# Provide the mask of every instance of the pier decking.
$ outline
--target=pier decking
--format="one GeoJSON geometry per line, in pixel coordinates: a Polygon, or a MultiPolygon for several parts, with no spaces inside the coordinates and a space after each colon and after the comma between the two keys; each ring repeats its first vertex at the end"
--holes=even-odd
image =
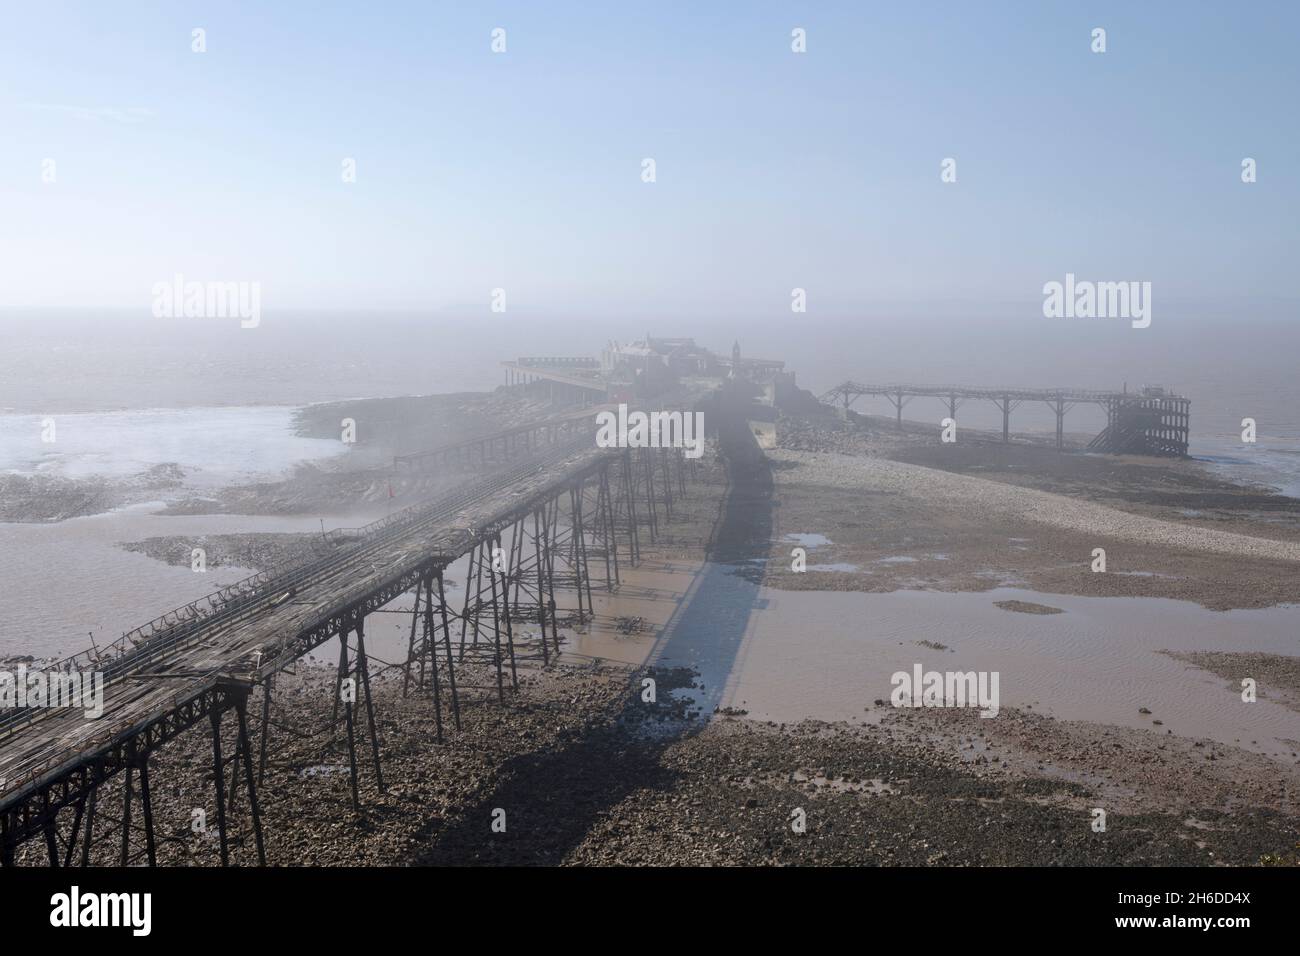
{"type": "MultiPolygon", "coordinates": [[[[405,593],[415,595],[405,681],[432,690],[440,740],[444,711],[459,726],[459,696],[476,689],[503,699],[507,688],[517,686],[517,660],[528,655],[547,661],[559,651],[558,619],[592,615],[593,573],[609,591],[619,586],[619,562],[637,564],[642,535],[653,539],[695,470],[679,449],[609,449],[596,447],[590,413],[563,417],[489,437],[476,456],[500,465],[430,501],[348,533],[335,533],[297,562],[256,575],[171,612],[127,634],[46,669],[104,675],[104,708],[100,719],[87,719],[81,708],[24,707],[0,713],[0,864],[14,866],[19,843],[43,838],[49,865],[88,864],[91,845],[121,839],[121,862],[155,862],[155,838],[149,791],[149,758],[161,745],[196,725],[210,723],[221,860],[227,863],[226,779],[246,790],[259,863],[266,861],[256,795],[272,727],[267,718],[276,675],[331,638],[341,638],[335,701],[344,700],[353,802],[359,807],[358,738],[364,712],[376,785],[384,790],[365,643],[365,620],[405,593]],[[443,573],[453,561],[468,555],[471,563],[462,604],[445,593],[443,573]],[[116,817],[98,811],[101,788],[120,773],[125,775],[124,804],[116,817]],[[246,711],[252,691],[260,688],[263,711],[257,757],[246,711]],[[222,753],[222,717],[234,711],[237,733],[234,755],[222,753]],[[542,635],[531,647],[515,639],[512,622],[535,621],[542,635]],[[468,664],[488,675],[486,684],[470,686],[457,671],[468,664]],[[337,693],[346,679],[356,689],[352,698],[337,693]]],[[[433,453],[436,462],[471,453],[459,446],[433,453]]],[[[674,397],[686,406],[701,396],[682,393],[674,397]]],[[[428,466],[417,456],[407,466],[428,466]]]]}

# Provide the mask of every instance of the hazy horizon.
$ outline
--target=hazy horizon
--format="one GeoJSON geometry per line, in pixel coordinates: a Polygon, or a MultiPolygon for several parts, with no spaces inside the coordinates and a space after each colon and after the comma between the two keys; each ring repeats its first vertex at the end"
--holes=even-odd
{"type": "Polygon", "coordinates": [[[995,302],[1036,303],[1044,283],[1065,276],[1153,283],[1156,317],[1201,303],[1249,322],[1261,308],[1295,308],[1293,237],[1300,190],[1289,168],[1299,145],[1289,114],[1300,71],[1290,48],[1300,9],[1271,3],[1234,16],[1208,4],[936,5],[899,9],[754,3],[741,17],[677,2],[644,10],[498,4],[484,10],[391,3],[379,18],[360,8],[140,3],[125,11],[82,2],[12,9],[0,46],[0,117],[8,140],[1,156],[0,306],[149,307],[151,287],[178,274],[199,282],[259,282],[265,309],[487,309],[493,289],[506,289],[509,309],[589,316],[646,312],[736,315],[788,313],[792,288],[806,289],[809,321],[877,303],[951,303],[957,311],[995,302]],[[1090,32],[1107,30],[1107,52],[1092,53],[1090,32]],[[1240,181],[1245,157],[1258,162],[1258,181],[1240,181]],[[941,162],[955,158],[956,182],[941,182],[941,162]],[[792,52],[792,30],[806,30],[806,53],[792,52]],[[505,29],[505,52],[492,52],[492,30],[505,29]],[[204,29],[205,53],[192,52],[193,29],[204,29]],[[655,182],[642,181],[645,158],[655,159],[655,182]],[[343,182],[343,161],[355,160],[355,182],[343,182]]]}

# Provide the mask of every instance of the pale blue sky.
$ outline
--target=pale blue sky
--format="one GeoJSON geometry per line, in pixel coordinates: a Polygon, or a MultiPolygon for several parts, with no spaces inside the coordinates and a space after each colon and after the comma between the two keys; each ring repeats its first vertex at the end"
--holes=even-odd
{"type": "Polygon", "coordinates": [[[506,287],[510,309],[576,315],[787,312],[791,287],[807,288],[811,316],[883,304],[1039,302],[1042,283],[1072,271],[1084,278],[1152,280],[1157,303],[1209,303],[1238,315],[1295,307],[1300,6],[1293,3],[695,3],[5,3],[0,33],[0,306],[110,306],[149,309],[151,285],[178,272],[191,279],[261,281],[264,313],[280,308],[486,308],[492,287],[506,287]],[[505,27],[509,52],[494,56],[489,47],[492,28],[505,27]],[[1240,161],[1258,160],[1259,183],[1241,184],[1240,161]],[[957,158],[958,183],[940,183],[940,161],[957,158]],[[1090,53],[1090,31],[1107,29],[1108,53],[1090,53]],[[790,52],[790,30],[807,29],[808,53],[790,52]],[[358,183],[340,182],[342,158],[356,157],[358,183]],[[208,52],[191,53],[191,28],[206,28],[208,52]],[[641,158],[657,160],[658,183],[641,182],[641,158]],[[57,183],[41,184],[44,158],[56,160],[57,183]]]}

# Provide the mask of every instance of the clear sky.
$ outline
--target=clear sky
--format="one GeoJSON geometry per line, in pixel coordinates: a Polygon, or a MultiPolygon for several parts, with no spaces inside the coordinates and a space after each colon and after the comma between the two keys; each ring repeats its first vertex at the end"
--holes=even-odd
{"type": "Polygon", "coordinates": [[[648,3],[146,2],[5,2],[0,27],[0,306],[109,306],[148,309],[152,284],[181,272],[187,279],[261,282],[264,308],[487,308],[491,288],[507,288],[509,308],[573,314],[787,311],[792,286],[807,288],[810,315],[884,303],[1040,301],[1042,283],[1065,276],[1152,281],[1158,302],[1212,302],[1243,310],[1296,304],[1300,62],[1300,3],[1167,2],[648,3]],[[1242,157],[1258,160],[1258,183],[1241,183],[1242,157]],[[1106,28],[1107,53],[1090,52],[1092,28],[1106,28]],[[957,159],[957,183],[939,181],[944,157],[957,159]],[[207,53],[191,53],[192,28],[206,29],[207,53]],[[807,53],[791,52],[792,28],[807,30],[807,53]],[[356,158],[356,184],[341,182],[343,158],[356,158]],[[507,52],[491,52],[491,30],[505,28],[507,52]],[[656,160],[657,183],[641,182],[644,157],[656,160]],[[55,160],[55,183],[41,182],[44,159],[55,160]]]}

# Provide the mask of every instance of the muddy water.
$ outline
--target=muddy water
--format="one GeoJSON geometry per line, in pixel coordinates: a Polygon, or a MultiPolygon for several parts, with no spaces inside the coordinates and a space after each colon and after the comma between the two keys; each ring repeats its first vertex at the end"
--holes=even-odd
{"type": "MultiPolygon", "coordinates": [[[[225,566],[198,573],[119,548],[117,543],[155,536],[264,532],[311,532],[320,530],[320,517],[166,516],[154,513],[162,503],[152,503],[53,524],[0,524],[0,655],[62,656],[88,648],[92,631],[97,641],[111,640],[161,614],[253,573],[249,569],[225,566]]],[[[356,525],[359,519],[324,516],[325,527],[356,525]]]]}
{"type": "MultiPolygon", "coordinates": [[[[372,674],[389,669],[401,667],[407,656],[411,633],[411,613],[414,603],[413,591],[400,596],[381,609],[368,615],[364,623],[366,649],[372,674]]],[[[463,605],[465,579],[469,558],[467,554],[444,568],[444,589],[449,609],[453,612],[463,605]]],[[[336,665],[339,658],[339,638],[332,638],[312,651],[307,657],[314,663],[336,665]]],[[[518,638],[522,644],[530,635],[530,628],[518,628],[518,638]]],[[[458,624],[452,621],[453,641],[459,632],[458,624]]],[[[349,635],[350,645],[355,647],[355,637],[349,635]]]]}
{"type": "Polygon", "coordinates": [[[725,565],[706,565],[651,656],[666,664],[688,664],[700,670],[704,687],[698,696],[707,713],[718,706],[745,709],[754,718],[788,722],[804,718],[871,721],[882,713],[872,702],[891,698],[891,675],[919,663],[927,670],[999,671],[1001,706],[1027,707],[1061,719],[1097,721],[1213,739],[1288,758],[1300,740],[1300,714],[1265,698],[1247,705],[1227,681],[1156,652],[1162,649],[1254,651],[1295,655],[1300,648],[1300,607],[1212,612],[1192,603],[1157,599],[1095,598],[1049,595],[1008,588],[981,593],[896,592],[890,593],[779,591],[754,585],[725,565]],[[1064,609],[1064,615],[1031,615],[1003,611],[993,602],[1015,599],[1045,603],[1064,609]],[[945,651],[918,644],[923,641],[946,646],[945,651]]]}
{"type": "MultiPolygon", "coordinates": [[[[1008,587],[982,593],[898,592],[786,592],[763,587],[753,581],[757,568],[715,563],[646,561],[637,569],[622,568],[623,587],[614,594],[602,593],[597,569],[595,622],[563,633],[568,662],[592,659],[693,667],[701,674],[695,696],[706,715],[721,706],[744,709],[754,718],[788,722],[806,718],[871,722],[884,712],[872,702],[890,697],[892,673],[921,664],[926,670],[998,670],[1002,706],[1026,707],[1063,719],[1096,721],[1214,739],[1287,759],[1300,739],[1300,715],[1266,699],[1245,705],[1229,682],[1158,653],[1161,649],[1254,651],[1295,655],[1300,649],[1300,607],[1212,612],[1192,603],[1164,600],[1044,595],[1008,587]],[[1046,616],[1012,613],[993,606],[1001,600],[1021,600],[1061,607],[1066,613],[1046,616]]],[[[0,525],[0,654],[64,654],[84,649],[87,631],[110,638],[150,617],[249,573],[245,568],[216,568],[202,575],[117,548],[117,542],[156,535],[315,531],[319,518],[252,518],[245,516],[160,516],[145,506],[53,525],[0,525]],[[44,595],[40,603],[15,599],[30,594],[44,595]]],[[[407,614],[373,614],[367,622],[367,644],[377,667],[403,660],[411,621],[407,614]]],[[[464,558],[447,569],[453,607],[463,598],[464,558]]],[[[337,660],[337,645],[333,641],[316,652],[321,661],[337,660]]],[[[326,518],[326,527],[356,521],[326,518]]],[[[572,594],[562,594],[561,606],[571,606],[572,594]]],[[[389,607],[409,607],[409,595],[389,607]]],[[[521,641],[536,629],[521,626],[521,641]]]]}

